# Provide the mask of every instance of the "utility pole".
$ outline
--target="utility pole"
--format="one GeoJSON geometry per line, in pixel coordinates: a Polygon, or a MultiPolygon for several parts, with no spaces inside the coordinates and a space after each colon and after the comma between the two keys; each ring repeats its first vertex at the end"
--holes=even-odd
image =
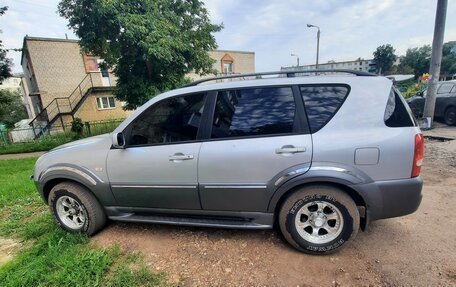
{"type": "Polygon", "coordinates": [[[318,69],[319,59],[319,49],[320,33],[320,27],[315,25],[309,24],[307,24],[307,27],[311,28],[314,27],[312,28],[316,28],[318,29],[317,34],[317,46],[316,63],[316,69],[318,69]]]}
{"type": "Polygon", "coordinates": [[[292,53],[291,56],[293,56],[297,57],[297,67],[301,66],[300,65],[300,60],[299,55],[295,54],[292,53]]]}
{"type": "Polygon", "coordinates": [[[320,34],[320,29],[318,26],[317,37],[317,48],[316,63],[316,69],[318,69],[319,61],[319,50],[320,34]]]}
{"type": "Polygon", "coordinates": [[[433,123],[434,112],[435,108],[437,84],[440,74],[444,36],[446,16],[447,6],[447,0],[438,0],[437,5],[432,50],[430,69],[430,73],[426,98],[423,117],[425,121],[422,125],[423,128],[431,128],[433,123]]]}

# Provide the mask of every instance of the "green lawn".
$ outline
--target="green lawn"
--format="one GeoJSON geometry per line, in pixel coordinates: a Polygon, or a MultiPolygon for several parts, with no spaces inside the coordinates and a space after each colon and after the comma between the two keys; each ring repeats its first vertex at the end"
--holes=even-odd
{"type": "Polygon", "coordinates": [[[88,129],[85,127],[81,135],[77,136],[74,132],[70,131],[70,126],[67,127],[65,132],[51,135],[44,136],[38,139],[28,142],[22,143],[4,144],[0,144],[0,154],[8,154],[25,153],[43,151],[48,151],[56,147],[61,145],[75,140],[79,138],[84,138],[112,132],[124,119],[117,119],[115,120],[108,120],[97,122],[89,122],[90,129],[90,133],[88,133],[88,129]]]}
{"type": "Polygon", "coordinates": [[[63,144],[70,142],[74,140],[74,136],[70,134],[61,134],[63,135],[45,137],[34,141],[23,143],[19,143],[4,145],[0,145],[0,154],[10,154],[25,153],[43,151],[47,151],[52,149],[63,144]]]}
{"type": "Polygon", "coordinates": [[[165,273],[156,274],[149,271],[140,255],[136,254],[126,254],[116,247],[97,249],[89,247],[87,237],[79,234],[70,234],[60,229],[54,222],[47,207],[43,203],[35,189],[33,182],[29,180],[36,158],[31,158],[24,159],[0,161],[0,237],[7,238],[13,238],[22,242],[22,248],[12,260],[0,267],[0,286],[4,287],[9,286],[167,286],[165,273]]]}

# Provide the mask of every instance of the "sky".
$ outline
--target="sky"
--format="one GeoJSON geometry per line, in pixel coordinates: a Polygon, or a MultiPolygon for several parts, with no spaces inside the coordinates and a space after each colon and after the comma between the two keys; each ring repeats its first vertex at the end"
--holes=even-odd
{"type": "MultiPolygon", "coordinates": [[[[392,44],[398,55],[403,55],[408,48],[431,44],[435,18],[436,0],[261,0],[205,0],[212,22],[224,24],[224,30],[215,34],[219,49],[251,51],[255,52],[256,72],[280,70],[282,66],[296,65],[296,57],[292,57],[291,53],[299,55],[301,64],[314,64],[316,55],[316,29],[306,27],[307,23],[319,26],[321,30],[320,47],[320,64],[332,60],[340,61],[361,58],[370,59],[374,50],[382,44],[392,44]]],[[[24,35],[39,37],[64,38],[66,33],[70,39],[78,39],[67,27],[67,21],[56,13],[58,0],[0,0],[0,6],[9,6],[9,10],[0,19],[1,38],[6,48],[21,48],[24,35]]],[[[456,0],[448,0],[445,41],[456,40],[456,16],[456,0]]],[[[8,56],[14,60],[13,72],[23,72],[20,63],[20,52],[9,52],[8,56]]]]}

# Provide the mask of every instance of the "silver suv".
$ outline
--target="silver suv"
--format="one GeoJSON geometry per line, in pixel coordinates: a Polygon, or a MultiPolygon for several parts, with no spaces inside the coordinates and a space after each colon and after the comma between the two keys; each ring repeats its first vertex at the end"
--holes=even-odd
{"type": "Polygon", "coordinates": [[[33,176],[39,191],[60,226],[71,232],[82,232],[91,235],[103,228],[107,219],[123,221],[231,228],[268,229],[277,224],[285,238],[292,246],[307,253],[320,254],[333,251],[355,237],[360,228],[364,230],[370,221],[406,215],[416,211],[421,201],[422,181],[419,176],[423,153],[423,137],[405,101],[389,79],[362,72],[340,70],[336,71],[320,71],[318,76],[304,76],[302,72],[270,73],[226,77],[200,81],[155,97],[137,110],[111,134],[86,139],[61,146],[40,157],[36,164],[33,176]],[[275,78],[265,76],[278,73],[275,78]]]}

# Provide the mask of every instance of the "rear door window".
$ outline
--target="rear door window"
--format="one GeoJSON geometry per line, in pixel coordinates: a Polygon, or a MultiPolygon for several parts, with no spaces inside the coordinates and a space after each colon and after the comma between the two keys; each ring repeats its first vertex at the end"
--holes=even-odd
{"type": "Polygon", "coordinates": [[[250,136],[260,136],[292,133],[294,130],[296,107],[293,94],[291,87],[269,87],[267,88],[258,88],[235,90],[228,90],[218,92],[212,126],[211,138],[226,138],[250,136]]]}
{"type": "Polygon", "coordinates": [[[345,100],[349,92],[349,87],[344,85],[320,85],[316,86],[302,86],[300,89],[304,101],[309,123],[310,129],[312,133],[315,133],[325,126],[337,112],[345,100]]]}

